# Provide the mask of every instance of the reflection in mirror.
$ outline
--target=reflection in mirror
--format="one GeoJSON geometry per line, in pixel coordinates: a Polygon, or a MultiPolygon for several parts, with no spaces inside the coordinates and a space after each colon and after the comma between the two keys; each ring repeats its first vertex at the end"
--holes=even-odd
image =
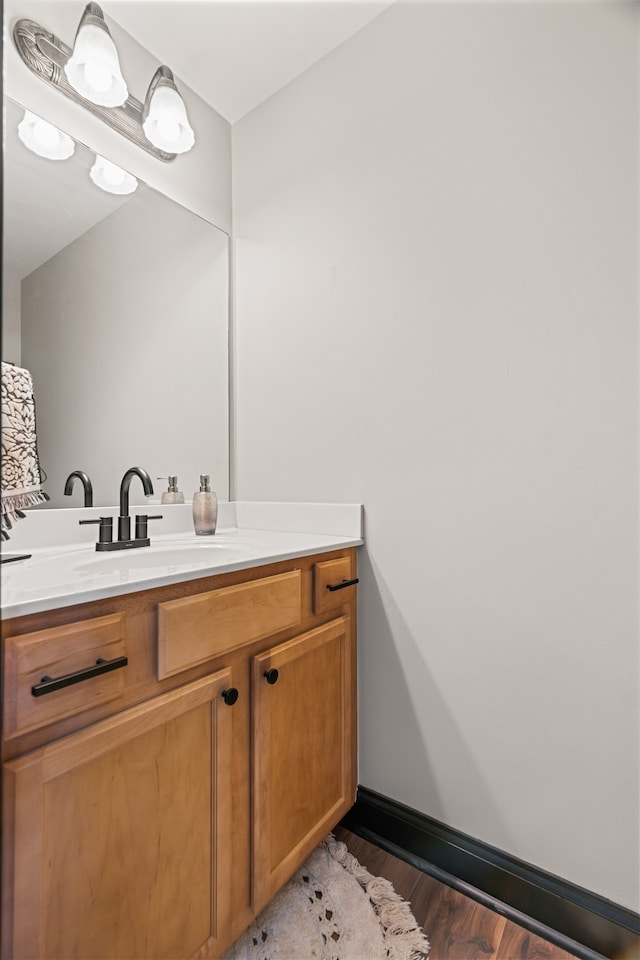
{"type": "MultiPolygon", "coordinates": [[[[121,477],[132,464],[144,467],[153,478],[157,500],[163,487],[156,477],[175,475],[188,500],[197,489],[200,474],[209,474],[220,499],[228,499],[228,237],[224,232],[112,165],[101,163],[89,149],[78,143],[66,159],[47,159],[27,148],[17,134],[25,110],[5,97],[3,293],[3,359],[27,368],[34,380],[40,465],[48,478],[44,486],[52,507],[82,506],[82,488],[78,483],[72,497],[64,496],[65,479],[74,470],[84,470],[92,480],[94,506],[116,504],[121,477]]],[[[52,143],[55,134],[44,126],[39,132],[39,143],[52,143]]],[[[131,502],[145,502],[141,489],[132,487],[131,502]]]]}

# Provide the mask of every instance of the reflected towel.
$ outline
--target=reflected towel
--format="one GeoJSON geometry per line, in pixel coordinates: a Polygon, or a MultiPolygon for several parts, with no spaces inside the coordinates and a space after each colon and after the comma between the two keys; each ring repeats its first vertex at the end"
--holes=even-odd
{"type": "Polygon", "coordinates": [[[50,499],[41,488],[43,480],[37,453],[35,407],[32,376],[27,370],[3,361],[1,367],[1,400],[2,410],[1,423],[2,445],[1,478],[1,539],[8,539],[8,532],[17,518],[24,517],[23,509],[50,499]]]}

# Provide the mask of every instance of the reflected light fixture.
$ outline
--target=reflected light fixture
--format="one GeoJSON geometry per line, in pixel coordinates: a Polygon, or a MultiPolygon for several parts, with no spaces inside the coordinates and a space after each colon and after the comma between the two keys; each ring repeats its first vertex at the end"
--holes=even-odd
{"type": "Polygon", "coordinates": [[[27,148],[41,157],[53,160],[63,160],[71,157],[75,149],[75,144],[72,138],[51,124],[26,109],[24,116],[18,125],[18,137],[27,148]]]}
{"type": "Polygon", "coordinates": [[[193,147],[196,138],[188,119],[185,104],[177,88],[172,71],[164,64],[156,70],[143,103],[129,93],[121,72],[117,51],[99,4],[91,2],[87,4],[78,27],[73,50],[57,37],[32,20],[19,19],[13,29],[13,40],[24,63],[35,75],[96,116],[130,141],[158,159],[168,162],[193,147]]]}
{"type": "Polygon", "coordinates": [[[100,5],[91,1],[84,10],[76,35],[72,55],[64,67],[64,71],[69,83],[82,97],[97,105],[112,107],[124,104],[128,95],[127,87],[121,71],[117,51],[107,26],[100,5]]]}
{"type": "Polygon", "coordinates": [[[186,152],[191,149],[195,142],[195,136],[188,120],[184,103],[177,89],[172,72],[167,66],[160,66],[155,74],[148,89],[143,110],[143,130],[149,141],[160,149],[178,154],[186,152]]]}
{"type": "Polygon", "coordinates": [[[100,155],[96,155],[96,159],[90,171],[89,175],[94,184],[103,190],[112,194],[125,195],[133,193],[138,185],[137,179],[132,175],[123,169],[100,155]]]}

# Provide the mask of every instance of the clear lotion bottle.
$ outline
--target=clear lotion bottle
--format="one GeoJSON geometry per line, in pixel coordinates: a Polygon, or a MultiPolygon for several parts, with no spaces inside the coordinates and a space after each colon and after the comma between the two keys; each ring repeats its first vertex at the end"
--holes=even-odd
{"type": "Polygon", "coordinates": [[[195,493],[193,497],[193,515],[194,527],[196,535],[214,535],[216,527],[218,506],[216,493],[210,490],[210,479],[208,475],[200,475],[200,491],[195,493]]]}

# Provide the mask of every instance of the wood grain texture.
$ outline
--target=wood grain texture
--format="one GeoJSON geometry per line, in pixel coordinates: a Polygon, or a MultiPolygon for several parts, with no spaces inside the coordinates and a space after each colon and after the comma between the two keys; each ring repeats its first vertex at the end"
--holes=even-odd
{"type": "MultiPolygon", "coordinates": [[[[224,665],[232,668],[243,663],[256,652],[301,633],[331,619],[331,614],[315,616],[312,610],[312,567],[318,556],[311,556],[183,582],[144,591],[2,621],[0,625],[4,650],[11,642],[12,638],[36,631],[59,626],[63,627],[78,621],[117,614],[124,614],[128,663],[125,673],[123,695],[112,703],[99,704],[47,726],[2,741],[2,758],[8,760],[44,745],[54,737],[64,736],[108,715],[193,680],[224,665]],[[158,640],[158,604],[221,588],[246,583],[260,577],[270,577],[299,570],[301,589],[301,619],[299,623],[278,632],[277,636],[258,640],[220,656],[216,655],[204,663],[159,681],[157,676],[158,640]]],[[[334,559],[351,555],[352,570],[356,569],[355,548],[321,554],[322,558],[334,559]]],[[[356,595],[343,608],[355,622],[356,595]]]]}
{"type": "Polygon", "coordinates": [[[564,951],[552,944],[529,932],[511,921],[506,921],[505,928],[497,956],[497,960],[572,960],[573,955],[564,951]]]}
{"type": "Polygon", "coordinates": [[[348,587],[341,590],[332,592],[328,589],[328,585],[335,585],[352,578],[351,557],[345,557],[316,563],[313,568],[313,608],[315,615],[338,610],[354,596],[355,586],[348,587]]]}
{"type": "Polygon", "coordinates": [[[233,733],[232,737],[233,751],[230,782],[230,794],[232,806],[231,832],[229,838],[229,846],[233,853],[231,868],[230,894],[232,906],[230,921],[230,944],[240,935],[253,919],[251,880],[251,825],[249,812],[251,808],[251,748],[250,744],[251,730],[251,663],[245,659],[232,668],[232,684],[239,690],[239,699],[232,711],[233,733]]]}
{"type": "MultiPolygon", "coordinates": [[[[304,761],[293,751],[293,764],[304,768],[313,752],[323,755],[323,711],[328,711],[323,671],[344,670],[337,713],[347,720],[337,766],[329,776],[340,796],[332,806],[328,790],[319,822],[304,831],[304,813],[299,813],[294,832],[306,834],[275,881],[280,886],[354,802],[357,776],[355,590],[344,590],[338,613],[313,613],[313,566],[320,558],[310,556],[2,621],[3,651],[38,631],[72,631],[78,621],[121,617],[128,662],[121,695],[111,702],[82,701],[82,710],[3,740],[3,849],[2,956],[8,958],[82,955],[89,959],[98,948],[85,930],[86,942],[70,929],[78,904],[84,913],[88,897],[106,889],[111,873],[118,878],[118,902],[102,901],[100,939],[114,925],[123,931],[111,956],[158,956],[216,958],[241,934],[259,909],[253,884],[252,843],[259,832],[252,823],[252,768],[253,762],[252,659],[343,621],[326,648],[318,644],[313,710],[310,714],[303,699],[293,711],[298,717],[319,719],[311,751],[303,751],[304,761]],[[151,785],[151,756],[156,773],[164,769],[197,785],[199,774],[210,782],[209,797],[215,797],[208,827],[210,838],[222,833],[225,842],[210,846],[202,813],[178,789],[175,800],[185,804],[186,816],[176,816],[178,839],[173,852],[204,835],[213,877],[208,888],[218,890],[210,905],[208,935],[196,944],[204,929],[202,902],[188,906],[192,881],[177,873],[181,886],[163,892],[164,906],[156,911],[158,933],[142,945],[125,906],[136,870],[117,866],[121,851],[136,850],[128,841],[127,816],[150,835],[162,828],[154,846],[170,857],[173,840],[161,812],[138,816],[135,793],[105,786],[140,765],[143,783],[151,785]],[[282,578],[299,581],[296,623],[222,653],[216,652],[203,662],[158,681],[158,605],[221,589],[250,586],[257,578],[282,578]],[[202,720],[189,721],[180,703],[188,687],[193,690],[189,713],[215,715],[215,758],[191,773],[189,757],[202,752],[202,720]],[[114,824],[121,823],[113,870],[106,865],[107,847],[99,839],[91,854],[89,809],[77,811],[84,804],[94,810],[96,827],[117,836],[114,824]],[[232,708],[204,692],[212,673],[224,673],[224,685],[237,687],[240,699],[232,708]],[[74,850],[76,824],[82,846],[84,882],[65,887],[67,859],[74,850]],[[65,874],[65,882],[56,890],[50,874],[45,885],[37,879],[48,860],[65,874]],[[186,739],[192,745],[181,757],[176,744],[186,739]],[[125,793],[133,809],[124,811],[125,793]],[[70,937],[69,950],[58,945],[70,937]],[[161,755],[167,746],[166,769],[161,755]],[[110,794],[117,809],[109,807],[110,794]]],[[[289,743],[292,707],[277,710],[278,743],[289,743]]],[[[357,568],[354,548],[321,554],[321,562],[346,559],[352,572],[357,568]]],[[[284,764],[277,772],[276,794],[283,795],[293,766],[284,764]]],[[[305,658],[293,658],[310,684],[316,669],[304,668],[305,658]]],[[[139,908],[145,878],[131,897],[133,907],[139,908]]],[[[333,713],[325,730],[331,742],[337,736],[333,713]]],[[[277,842],[284,851],[288,834],[284,826],[277,842]]],[[[5,703],[12,691],[5,686],[5,703]]]]}
{"type": "Polygon", "coordinates": [[[472,960],[495,960],[506,922],[504,918],[453,889],[441,884],[433,878],[429,878],[430,883],[417,882],[411,894],[411,900],[417,919],[432,941],[432,949],[436,957],[449,958],[468,958],[472,960]]]}
{"type": "Polygon", "coordinates": [[[231,763],[231,709],[225,706],[219,694],[231,683],[227,670],[156,699],[5,765],[15,798],[13,901],[10,905],[13,941],[6,956],[90,960],[104,957],[146,960],[189,956],[205,942],[215,942],[218,927],[226,934],[229,922],[230,852],[228,846],[231,808],[228,787],[231,763]],[[189,890],[189,895],[178,899],[176,892],[189,890]],[[214,885],[222,892],[218,904],[214,885]]]}
{"type": "Polygon", "coordinates": [[[255,906],[264,905],[292,874],[297,867],[352,804],[352,747],[354,710],[351,648],[353,641],[349,617],[343,617],[256,656],[253,662],[253,766],[254,800],[253,885],[255,906]],[[264,672],[278,669],[278,682],[272,685],[266,682],[264,672]]]}
{"type": "Polygon", "coordinates": [[[295,570],[271,577],[261,578],[245,583],[158,604],[158,679],[171,676],[254,641],[301,623],[301,599],[300,570],[295,570]]]}
{"type": "Polygon", "coordinates": [[[346,843],[350,852],[373,874],[390,880],[398,894],[410,903],[416,919],[431,942],[430,960],[528,960],[576,960],[573,956],[548,941],[536,936],[476,901],[453,889],[338,825],[334,832],[336,838],[346,843]]]}
{"type": "Polygon", "coordinates": [[[5,685],[13,694],[4,699],[4,737],[8,740],[34,729],[45,726],[55,721],[87,710],[94,706],[114,701],[121,696],[124,688],[124,670],[111,672],[39,697],[32,696],[31,688],[46,676],[57,677],[66,675],[94,665],[98,658],[109,660],[126,654],[124,614],[118,613],[109,616],[86,620],[25,634],[8,640],[4,651],[5,685]]]}
{"type": "Polygon", "coordinates": [[[42,954],[43,934],[39,921],[42,911],[42,885],[34,881],[43,856],[43,782],[41,756],[26,757],[20,771],[10,768],[3,770],[3,822],[2,845],[3,854],[2,925],[2,957],[18,960],[22,957],[39,958],[42,954]],[[19,942],[20,950],[15,948],[19,942]]]}

